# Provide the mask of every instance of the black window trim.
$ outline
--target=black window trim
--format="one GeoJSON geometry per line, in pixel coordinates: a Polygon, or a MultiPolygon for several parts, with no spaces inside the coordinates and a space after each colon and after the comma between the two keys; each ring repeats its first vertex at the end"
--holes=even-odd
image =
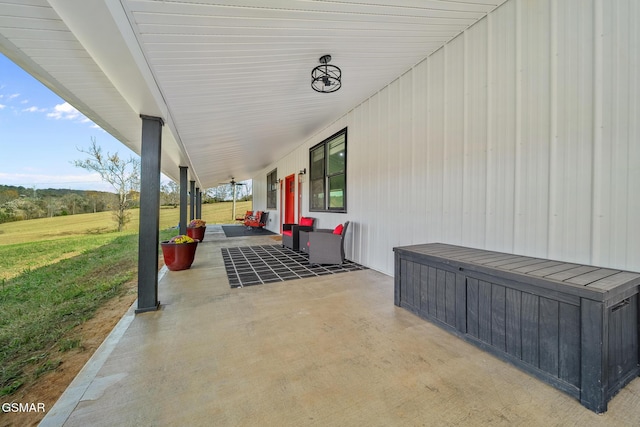
{"type": "Polygon", "coordinates": [[[267,178],[267,192],[266,209],[277,209],[277,168],[274,168],[271,172],[267,173],[266,180],[267,178]],[[271,200],[269,199],[273,199],[273,207],[269,204],[271,200]],[[269,188],[273,182],[274,186],[273,190],[269,188]],[[275,179],[271,179],[273,174],[275,174],[275,179]]]}
{"type": "Polygon", "coordinates": [[[347,126],[309,149],[309,212],[347,213],[347,173],[348,143],[347,126]],[[344,177],[344,206],[341,208],[329,208],[329,196],[327,193],[328,179],[326,163],[328,160],[328,149],[329,143],[341,135],[344,134],[345,152],[344,177]],[[324,200],[325,206],[323,209],[313,208],[312,181],[311,179],[312,173],[311,169],[313,164],[312,157],[312,152],[320,146],[324,146],[324,150],[323,183],[324,200]]]}

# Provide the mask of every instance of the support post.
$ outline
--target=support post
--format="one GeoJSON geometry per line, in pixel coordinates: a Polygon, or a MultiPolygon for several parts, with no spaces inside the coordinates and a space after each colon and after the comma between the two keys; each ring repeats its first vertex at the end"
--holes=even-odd
{"type": "Polygon", "coordinates": [[[196,218],[202,219],[202,211],[201,213],[202,205],[202,193],[199,188],[196,188],[196,218]]]}
{"type": "Polygon", "coordinates": [[[158,310],[159,305],[158,296],[158,266],[159,232],[161,157],[161,141],[163,121],[161,118],[141,115],[142,123],[140,200],[140,210],[138,260],[138,301],[136,313],[158,310]]]}
{"type": "Polygon", "coordinates": [[[193,181],[190,181],[190,220],[196,219],[195,218],[195,181],[191,180],[193,181]]]}
{"type": "Polygon", "coordinates": [[[180,166],[180,199],[179,203],[180,209],[179,230],[179,234],[183,235],[186,234],[187,218],[187,195],[188,167],[180,166]]]}

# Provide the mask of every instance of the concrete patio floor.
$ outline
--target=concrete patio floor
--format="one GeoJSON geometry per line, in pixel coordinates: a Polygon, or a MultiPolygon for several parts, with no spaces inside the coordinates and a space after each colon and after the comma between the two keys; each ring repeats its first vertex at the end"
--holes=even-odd
{"type": "Polygon", "coordinates": [[[50,426],[178,426],[423,426],[463,425],[625,426],[640,425],[640,379],[636,379],[609,402],[608,412],[600,416],[588,410],[576,400],[400,308],[393,305],[393,278],[370,270],[235,289],[229,287],[219,248],[276,243],[272,237],[226,238],[218,225],[208,228],[191,270],[165,273],[159,282],[160,311],[135,315],[129,311],[40,425],[50,426]]]}

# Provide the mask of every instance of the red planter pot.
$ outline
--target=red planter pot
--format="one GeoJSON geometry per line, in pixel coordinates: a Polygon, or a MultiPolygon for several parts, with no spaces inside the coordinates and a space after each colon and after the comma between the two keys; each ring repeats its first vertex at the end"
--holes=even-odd
{"type": "Polygon", "coordinates": [[[206,227],[187,227],[187,235],[192,238],[201,241],[203,241],[204,236],[206,229],[206,227]]]}
{"type": "Polygon", "coordinates": [[[191,243],[176,244],[166,241],[161,243],[162,250],[165,264],[169,270],[174,271],[189,269],[193,262],[198,243],[198,241],[191,243]]]}

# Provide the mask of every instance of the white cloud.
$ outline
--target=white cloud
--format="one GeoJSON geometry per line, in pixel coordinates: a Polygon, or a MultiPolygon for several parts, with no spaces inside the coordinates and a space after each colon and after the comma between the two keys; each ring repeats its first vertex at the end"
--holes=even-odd
{"type": "Polygon", "coordinates": [[[14,94],[8,95],[7,100],[11,100],[20,96],[19,92],[14,94]]]}
{"type": "Polygon", "coordinates": [[[21,110],[24,112],[33,112],[31,113],[38,112],[44,112],[47,110],[43,108],[39,108],[35,106],[32,106],[28,108],[21,110]]]}
{"type": "Polygon", "coordinates": [[[0,104],[0,109],[4,109],[6,106],[7,105],[0,104]]]}
{"type": "Polygon", "coordinates": [[[48,117],[56,119],[73,120],[82,120],[87,119],[79,111],[69,104],[70,103],[64,102],[66,103],[56,105],[53,110],[53,112],[47,114],[48,117]]]}

